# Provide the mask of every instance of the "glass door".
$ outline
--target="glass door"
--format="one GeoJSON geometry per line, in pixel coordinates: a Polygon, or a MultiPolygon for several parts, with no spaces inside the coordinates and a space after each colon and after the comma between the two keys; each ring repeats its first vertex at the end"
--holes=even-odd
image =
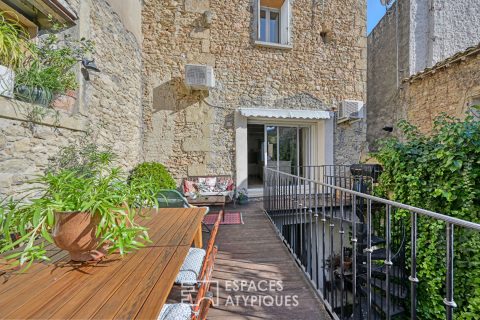
{"type": "Polygon", "coordinates": [[[304,167],[310,163],[309,159],[311,155],[310,148],[309,127],[289,126],[265,125],[265,144],[264,151],[266,163],[264,164],[268,167],[287,173],[295,175],[302,175],[304,171],[304,167]]]}

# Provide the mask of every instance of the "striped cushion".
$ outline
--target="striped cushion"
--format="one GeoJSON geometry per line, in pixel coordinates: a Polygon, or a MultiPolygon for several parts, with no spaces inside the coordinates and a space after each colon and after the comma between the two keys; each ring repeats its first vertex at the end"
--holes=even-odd
{"type": "Polygon", "coordinates": [[[197,282],[206,252],[204,249],[194,248],[190,248],[186,258],[185,259],[177,276],[175,282],[177,284],[191,285],[195,285],[197,282]]]}
{"type": "Polygon", "coordinates": [[[165,304],[162,308],[162,309],[158,318],[158,320],[184,320],[191,319],[191,315],[192,313],[190,305],[183,303],[180,303],[176,304],[165,304]]]}

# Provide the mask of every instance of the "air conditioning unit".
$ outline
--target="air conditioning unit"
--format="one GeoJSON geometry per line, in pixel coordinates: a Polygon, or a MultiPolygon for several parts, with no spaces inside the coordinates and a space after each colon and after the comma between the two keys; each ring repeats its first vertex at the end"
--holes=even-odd
{"type": "Polygon", "coordinates": [[[338,123],[341,123],[347,121],[352,121],[362,119],[364,118],[364,110],[363,106],[364,106],[362,101],[350,100],[345,100],[340,103],[340,105],[338,113],[338,123]]]}
{"type": "Polygon", "coordinates": [[[185,77],[186,85],[196,90],[207,90],[211,88],[215,87],[215,79],[214,74],[213,67],[205,65],[201,65],[187,64],[185,67],[185,77]]]}

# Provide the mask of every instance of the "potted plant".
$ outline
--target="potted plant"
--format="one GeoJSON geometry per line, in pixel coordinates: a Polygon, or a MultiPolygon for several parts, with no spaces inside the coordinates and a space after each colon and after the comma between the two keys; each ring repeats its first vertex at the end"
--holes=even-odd
{"type": "Polygon", "coordinates": [[[239,189],[237,193],[237,198],[236,196],[237,202],[241,205],[243,205],[248,204],[249,200],[247,191],[244,187],[243,189],[239,189]]]}
{"type": "MultiPolygon", "coordinates": [[[[49,106],[53,99],[55,99],[52,105],[57,108],[70,111],[76,99],[76,90],[78,86],[75,73],[73,68],[83,57],[94,52],[94,43],[84,38],[74,41],[69,33],[49,33],[39,39],[38,43],[30,43],[29,48],[29,54],[18,72],[15,88],[15,95],[17,99],[46,106],[49,106]]],[[[58,31],[62,28],[54,23],[53,31],[58,31]]]]}
{"type": "Polygon", "coordinates": [[[23,59],[25,46],[26,33],[22,27],[16,22],[9,20],[5,17],[5,12],[0,12],[0,95],[11,98],[13,98],[15,73],[15,70],[19,65],[23,59]]]}
{"type": "Polygon", "coordinates": [[[25,203],[17,205],[13,210],[4,210],[2,230],[4,235],[0,254],[21,246],[22,249],[6,256],[8,260],[12,259],[17,263],[29,266],[34,260],[45,259],[45,242],[54,243],[60,248],[68,251],[73,261],[84,261],[100,259],[106,252],[118,251],[122,255],[139,248],[149,241],[147,229],[137,223],[136,218],[141,212],[141,206],[153,207],[156,203],[156,196],[152,190],[151,181],[128,183],[119,168],[109,169],[112,157],[105,153],[92,153],[93,163],[82,163],[78,166],[66,166],[58,170],[49,171],[33,181],[34,185],[31,190],[40,196],[25,203]],[[18,239],[12,240],[10,235],[13,231],[19,234],[18,239]]]}

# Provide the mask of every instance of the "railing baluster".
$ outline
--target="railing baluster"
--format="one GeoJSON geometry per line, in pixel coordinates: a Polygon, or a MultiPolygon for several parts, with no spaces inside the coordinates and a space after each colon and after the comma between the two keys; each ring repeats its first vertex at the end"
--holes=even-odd
{"type": "Polygon", "coordinates": [[[335,225],[333,220],[334,214],[333,207],[334,203],[333,198],[333,193],[334,189],[331,189],[330,196],[331,201],[330,202],[330,215],[329,219],[330,223],[330,258],[329,256],[330,269],[329,267],[330,280],[331,300],[332,308],[336,308],[335,299],[336,301],[335,291],[336,291],[334,278],[333,267],[333,263],[334,241],[334,229],[335,225]]]}
{"type": "Polygon", "coordinates": [[[327,289],[326,284],[326,273],[325,252],[326,246],[325,247],[326,222],[326,204],[325,185],[322,184],[322,220],[321,218],[322,224],[322,263],[323,285],[323,295],[325,299],[328,299],[326,289],[327,289]]]}
{"type": "Polygon", "coordinates": [[[344,253],[344,232],[345,234],[344,227],[344,195],[343,191],[341,191],[340,196],[340,206],[341,218],[339,234],[340,234],[340,247],[341,251],[340,256],[341,280],[341,299],[340,303],[341,311],[341,319],[344,319],[344,311],[345,277],[345,269],[344,262],[345,258],[344,253]]]}
{"type": "Polygon", "coordinates": [[[356,319],[357,297],[357,213],[356,195],[353,195],[352,204],[352,219],[353,223],[352,230],[352,238],[351,240],[353,249],[352,258],[352,275],[353,285],[352,283],[353,289],[353,305],[352,312],[353,310],[354,319],[356,319]]]}
{"type": "Polygon", "coordinates": [[[419,281],[417,277],[416,264],[416,251],[417,247],[416,243],[417,237],[417,212],[411,212],[411,274],[408,279],[411,282],[410,287],[411,291],[410,296],[411,302],[410,319],[417,319],[416,308],[417,310],[417,284],[419,281]]]}
{"type": "Polygon", "coordinates": [[[386,316],[388,320],[391,318],[390,291],[390,276],[391,268],[393,264],[391,260],[391,206],[387,204],[386,209],[386,222],[385,220],[386,226],[386,260],[383,262],[386,266],[386,308],[387,312],[386,316]]]}
{"type": "Polygon", "coordinates": [[[319,289],[319,276],[318,272],[319,268],[319,252],[318,254],[319,247],[319,243],[318,232],[319,228],[318,221],[318,187],[317,183],[314,183],[315,189],[315,211],[314,215],[315,219],[315,265],[316,283],[316,287],[318,291],[319,289]]]}
{"type": "Polygon", "coordinates": [[[367,254],[367,303],[368,307],[367,312],[367,319],[370,320],[372,319],[372,291],[371,284],[372,262],[372,256],[373,250],[371,240],[372,242],[371,235],[372,235],[371,230],[372,221],[371,208],[371,200],[368,198],[366,202],[367,206],[367,219],[366,223],[367,231],[366,229],[367,239],[367,248],[364,250],[367,254]]]}
{"type": "Polygon", "coordinates": [[[446,267],[447,271],[446,276],[446,297],[443,301],[445,305],[446,309],[446,320],[453,320],[453,309],[457,307],[457,306],[454,300],[454,238],[454,225],[450,223],[446,223],[446,238],[447,242],[446,263],[446,267]]]}

